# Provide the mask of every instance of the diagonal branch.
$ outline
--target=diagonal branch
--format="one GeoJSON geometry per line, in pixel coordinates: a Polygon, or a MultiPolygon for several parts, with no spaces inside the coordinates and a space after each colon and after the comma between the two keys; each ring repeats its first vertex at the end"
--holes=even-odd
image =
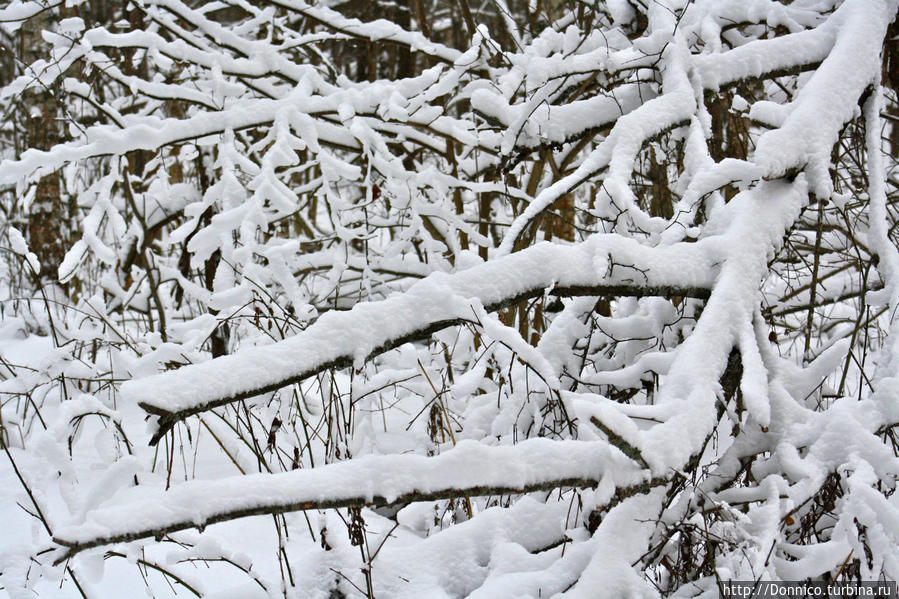
{"type": "Polygon", "coordinates": [[[150,444],[156,444],[176,423],[193,414],[284,387],[331,368],[359,365],[371,358],[410,341],[420,339],[442,329],[470,321],[473,301],[492,311],[525,299],[549,293],[564,296],[584,295],[629,296],[670,295],[707,298],[716,269],[701,242],[653,248],[617,235],[600,235],[573,246],[545,244],[450,275],[438,272],[416,283],[407,292],[379,302],[362,303],[347,312],[327,312],[301,334],[272,345],[244,349],[234,354],[123,384],[122,391],[127,398],[160,419],[150,444]]]}
{"type": "Polygon", "coordinates": [[[604,442],[561,441],[545,439],[532,439],[513,446],[489,447],[467,439],[440,456],[400,455],[367,456],[317,468],[280,473],[230,477],[218,480],[194,480],[165,491],[148,492],[145,487],[132,487],[116,505],[100,507],[88,513],[83,523],[59,529],[53,540],[67,549],[59,562],[89,548],[153,537],[159,538],[173,532],[254,515],[275,514],[302,510],[386,505],[469,496],[516,494],[566,487],[595,487],[605,480],[620,490],[618,499],[644,491],[647,487],[666,483],[667,479],[650,479],[647,471],[636,468],[631,460],[604,442]]]}

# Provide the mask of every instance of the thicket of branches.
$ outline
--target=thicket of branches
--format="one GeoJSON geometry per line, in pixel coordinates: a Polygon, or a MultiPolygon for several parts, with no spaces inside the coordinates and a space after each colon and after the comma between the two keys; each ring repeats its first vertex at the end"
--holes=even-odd
{"type": "Polygon", "coordinates": [[[13,598],[66,589],[72,596],[103,597],[109,587],[208,597],[235,587],[246,597],[717,597],[721,580],[895,580],[899,575],[898,425],[899,421],[899,233],[896,229],[899,57],[895,0],[489,0],[316,1],[290,0],[13,0],[0,10],[0,104],[4,161],[0,167],[0,440],[7,477],[20,487],[1,517],[35,524],[27,536],[0,548],[0,586],[13,598]]]}

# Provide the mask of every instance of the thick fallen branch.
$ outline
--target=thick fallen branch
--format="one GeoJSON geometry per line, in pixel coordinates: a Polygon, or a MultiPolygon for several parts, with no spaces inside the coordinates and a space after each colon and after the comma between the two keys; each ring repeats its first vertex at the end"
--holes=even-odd
{"type": "Polygon", "coordinates": [[[473,441],[463,441],[441,456],[399,455],[368,456],[317,468],[274,474],[260,474],[187,482],[168,491],[149,491],[144,487],[133,487],[122,494],[113,506],[105,505],[88,513],[83,523],[58,529],[53,541],[67,549],[57,561],[63,561],[80,552],[95,547],[153,537],[160,538],[168,533],[254,515],[275,514],[302,510],[384,505],[462,497],[516,494],[566,487],[595,487],[606,478],[619,492],[618,500],[667,481],[649,478],[648,472],[637,467],[632,460],[606,443],[533,439],[514,446],[489,447],[473,441]]]}
{"type": "Polygon", "coordinates": [[[160,419],[150,444],[156,444],[174,424],[193,414],[284,387],[331,368],[356,365],[407,342],[420,339],[449,326],[475,321],[474,302],[492,311],[527,298],[548,294],[577,295],[708,297],[715,269],[701,242],[655,248],[615,235],[599,235],[573,247],[545,244],[450,275],[437,272],[412,286],[408,292],[377,302],[363,303],[346,312],[328,312],[299,335],[269,346],[247,348],[232,355],[126,383],[121,387],[125,397],[160,419]]]}

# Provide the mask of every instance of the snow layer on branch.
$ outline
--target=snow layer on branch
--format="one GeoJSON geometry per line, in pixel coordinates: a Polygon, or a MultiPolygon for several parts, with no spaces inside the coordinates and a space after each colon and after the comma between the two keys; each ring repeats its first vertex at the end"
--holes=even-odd
{"type": "Polygon", "coordinates": [[[408,31],[389,21],[382,19],[376,21],[363,23],[357,19],[348,19],[338,12],[325,7],[312,5],[298,0],[278,0],[278,4],[288,7],[336,30],[353,36],[365,38],[373,41],[384,40],[390,41],[394,40],[407,45],[414,50],[435,56],[449,63],[455,62],[462,53],[439,43],[434,42],[418,32],[408,31]]]}
{"type": "Polygon", "coordinates": [[[25,0],[14,0],[8,5],[0,10],[0,22],[11,31],[16,31],[22,23],[33,16],[50,9],[63,3],[63,0],[49,1],[25,0]]]}
{"type": "Polygon", "coordinates": [[[829,171],[831,151],[844,124],[850,121],[858,112],[858,100],[866,88],[879,79],[881,43],[889,21],[895,12],[895,5],[882,0],[862,3],[848,2],[841,6],[821,29],[837,28],[833,49],[798,94],[793,109],[781,127],[765,134],[758,140],[755,159],[765,171],[768,178],[780,177],[792,169],[804,166],[807,170],[811,192],[821,199],[829,198],[832,191],[832,183],[829,171]]]}
{"type": "MultiPolygon", "coordinates": [[[[716,424],[715,407],[720,387],[718,382],[724,372],[730,351],[745,333],[744,324],[752,321],[759,297],[759,286],[767,270],[767,261],[779,244],[785,230],[792,224],[807,200],[807,188],[803,177],[799,177],[795,183],[771,182],[740,194],[733,199],[719,216],[731,222],[725,233],[713,238],[725,245],[721,249],[726,258],[711,295],[694,332],[678,349],[657,403],[668,414],[665,422],[641,433],[637,447],[655,472],[662,473],[671,468],[679,469],[694,453],[699,452],[716,424]]],[[[762,419],[767,413],[761,395],[755,394],[751,406],[762,419]]]]}
{"type": "Polygon", "coordinates": [[[197,411],[238,396],[246,396],[274,389],[314,373],[336,362],[360,364],[378,348],[395,346],[398,340],[423,336],[433,328],[476,318],[470,302],[474,298],[486,307],[496,307],[519,297],[554,288],[594,288],[621,286],[637,289],[672,286],[680,288],[708,288],[713,278],[712,257],[704,253],[702,244],[684,244],[663,248],[648,248],[633,240],[615,235],[599,235],[572,247],[542,244],[508,257],[479,265],[452,275],[436,273],[411,287],[407,292],[377,303],[361,303],[348,312],[328,312],[300,335],[273,345],[243,349],[232,355],[147,378],[128,381],[121,390],[127,399],[156,412],[188,412],[197,411]]]}
{"type": "Polygon", "coordinates": [[[132,487],[87,513],[83,522],[57,528],[56,537],[60,543],[70,546],[95,546],[156,535],[160,530],[171,531],[213,523],[228,515],[291,511],[338,505],[380,504],[459,490],[458,495],[474,495],[481,489],[525,490],[531,488],[553,488],[549,481],[587,484],[604,480],[613,487],[639,484],[645,477],[630,460],[604,442],[557,441],[545,439],[531,439],[513,446],[489,447],[473,441],[462,441],[452,450],[433,458],[415,455],[367,456],[321,467],[276,474],[259,474],[204,481],[189,481],[166,491],[151,492],[142,487],[132,487]]]}
{"type": "Polygon", "coordinates": [[[827,57],[835,42],[838,31],[834,16],[822,25],[810,30],[798,32],[768,40],[756,40],[723,53],[698,55],[693,58],[693,62],[705,88],[715,90],[734,82],[761,77],[773,73],[815,66],[827,57]]]}
{"type": "Polygon", "coordinates": [[[563,143],[588,129],[597,128],[612,123],[621,116],[635,109],[648,97],[652,97],[652,90],[642,88],[637,84],[629,84],[610,90],[609,94],[572,102],[561,106],[551,106],[544,102],[535,102],[533,106],[528,104],[510,104],[501,96],[490,89],[484,88],[475,90],[471,97],[472,108],[479,113],[503,124],[508,128],[501,150],[509,154],[513,145],[531,147],[548,143],[563,143]]]}
{"type": "MultiPolygon", "coordinates": [[[[316,94],[313,86],[299,85],[281,99],[255,99],[242,101],[219,111],[204,111],[184,119],[135,116],[124,118],[121,124],[124,128],[104,125],[87,128],[82,140],[60,144],[48,151],[29,149],[17,160],[7,159],[0,163],[0,183],[12,184],[88,158],[110,155],[123,155],[136,150],[146,150],[243,129],[271,124],[280,118],[289,121],[293,129],[315,150],[320,143],[337,147],[355,149],[365,145],[366,140],[357,138],[351,129],[320,118],[309,118],[313,114],[317,115],[350,111],[349,116],[376,113],[383,106],[395,103],[397,88],[384,82],[377,82],[362,89],[333,90],[326,96],[316,94]]],[[[435,107],[426,107],[401,120],[469,141],[475,141],[466,124],[444,115],[435,107]]],[[[403,82],[400,87],[410,95],[433,81],[432,74],[426,73],[421,77],[403,82]]],[[[304,69],[299,75],[301,79],[315,81],[318,77],[304,69]]],[[[140,38],[153,35],[145,32],[129,33],[140,38]]]]}

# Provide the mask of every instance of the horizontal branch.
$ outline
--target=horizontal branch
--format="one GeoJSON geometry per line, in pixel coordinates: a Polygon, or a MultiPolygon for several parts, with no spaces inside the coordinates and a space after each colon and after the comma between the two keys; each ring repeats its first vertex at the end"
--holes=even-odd
{"type": "Polygon", "coordinates": [[[448,327],[474,321],[473,303],[478,303],[488,310],[496,310],[528,298],[549,294],[564,296],[653,296],[708,297],[716,269],[702,242],[660,247],[646,247],[633,240],[616,235],[598,235],[574,246],[544,244],[453,274],[435,273],[413,285],[408,291],[378,302],[360,303],[347,312],[327,312],[300,334],[271,345],[243,349],[234,354],[123,384],[124,396],[158,418],[158,428],[150,442],[154,444],[181,419],[216,407],[278,389],[332,368],[358,366],[375,356],[448,327]]]}
{"type": "Polygon", "coordinates": [[[649,479],[647,471],[637,468],[630,459],[604,442],[560,441],[540,438],[528,440],[513,446],[490,447],[473,441],[462,441],[454,448],[439,456],[403,455],[368,456],[315,468],[275,474],[262,474],[186,482],[167,491],[133,487],[122,493],[114,505],[103,505],[88,513],[83,523],[58,529],[53,541],[67,549],[58,562],[90,548],[154,537],[159,538],[173,532],[256,515],[275,514],[314,509],[389,505],[462,497],[518,494],[567,487],[595,487],[605,478],[625,496],[643,491],[649,485],[663,484],[664,480],[649,479]]]}

